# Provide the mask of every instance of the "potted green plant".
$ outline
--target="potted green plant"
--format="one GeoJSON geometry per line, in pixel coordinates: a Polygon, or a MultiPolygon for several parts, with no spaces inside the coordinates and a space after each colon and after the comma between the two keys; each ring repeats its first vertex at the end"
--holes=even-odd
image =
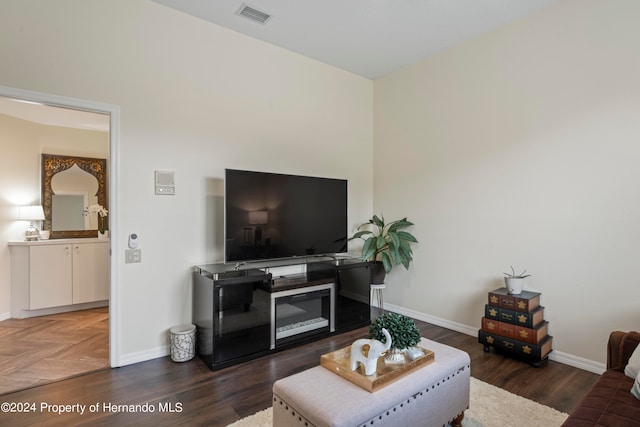
{"type": "Polygon", "coordinates": [[[381,329],[386,329],[391,337],[391,349],[385,358],[385,363],[403,363],[405,359],[403,351],[417,345],[421,339],[419,331],[414,321],[410,318],[401,314],[391,313],[385,313],[378,317],[370,324],[369,331],[369,338],[381,341],[386,339],[381,329]]]}
{"type": "Polygon", "coordinates": [[[517,295],[521,294],[524,286],[524,282],[526,278],[531,276],[530,274],[526,274],[526,270],[522,271],[520,274],[516,274],[512,265],[511,267],[511,273],[503,273],[505,277],[505,285],[507,289],[509,294],[517,295]]]}
{"type": "Polygon", "coordinates": [[[364,240],[362,251],[362,259],[374,262],[372,278],[372,283],[379,284],[384,283],[385,274],[390,272],[395,265],[402,264],[407,270],[413,258],[413,253],[410,244],[418,242],[416,238],[408,232],[401,230],[414,225],[405,218],[387,223],[386,224],[383,216],[374,215],[369,221],[359,226],[357,232],[348,240],[359,239],[364,240]]]}

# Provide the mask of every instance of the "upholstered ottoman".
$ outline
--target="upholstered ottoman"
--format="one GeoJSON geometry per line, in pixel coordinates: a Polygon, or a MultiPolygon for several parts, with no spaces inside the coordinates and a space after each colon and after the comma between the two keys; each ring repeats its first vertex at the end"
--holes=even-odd
{"type": "Polygon", "coordinates": [[[423,338],[420,343],[421,347],[434,351],[435,360],[372,393],[365,390],[325,368],[318,366],[274,382],[273,389],[273,427],[303,426],[332,427],[381,426],[434,426],[459,425],[469,404],[470,382],[470,358],[466,352],[423,338]]]}

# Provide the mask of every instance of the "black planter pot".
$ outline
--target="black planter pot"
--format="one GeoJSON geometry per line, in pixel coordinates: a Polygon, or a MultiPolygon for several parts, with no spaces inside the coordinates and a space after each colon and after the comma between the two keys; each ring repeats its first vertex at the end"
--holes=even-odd
{"type": "Polygon", "coordinates": [[[376,261],[372,263],[371,272],[371,284],[384,284],[386,273],[382,262],[376,261]]]}

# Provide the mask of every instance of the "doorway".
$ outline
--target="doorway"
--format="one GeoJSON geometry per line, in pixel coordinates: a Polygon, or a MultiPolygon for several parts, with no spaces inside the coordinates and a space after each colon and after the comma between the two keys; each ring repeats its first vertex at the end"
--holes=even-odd
{"type": "MultiPolygon", "coordinates": [[[[117,241],[118,217],[118,201],[117,184],[118,169],[117,154],[119,142],[119,107],[95,102],[0,86],[0,100],[13,99],[40,109],[41,114],[52,107],[63,113],[79,112],[91,115],[106,117],[108,137],[108,186],[109,226],[111,235],[109,265],[110,286],[108,307],[85,310],[81,312],[73,312],[49,315],[38,318],[23,319],[35,324],[37,320],[49,322],[57,322],[61,325],[74,319],[93,325],[92,328],[101,328],[103,332],[102,337],[97,340],[103,343],[101,349],[102,355],[106,357],[106,366],[119,366],[119,338],[118,334],[119,314],[117,303],[118,287],[117,283],[118,269],[112,255],[118,245],[117,241]],[[106,324],[108,339],[103,335],[106,324]]],[[[55,118],[49,117],[49,125],[54,126],[70,126],[69,124],[52,122],[55,118]]],[[[3,204],[8,208],[10,203],[5,199],[3,204]]],[[[0,221],[0,227],[10,221],[0,221]]],[[[10,286],[0,280],[0,286],[10,286]]],[[[96,367],[87,367],[88,373],[96,367]]],[[[39,170],[32,172],[39,177],[39,170]]],[[[5,152],[12,153],[11,146],[5,152]]],[[[12,322],[19,322],[19,319],[11,319],[12,322]]],[[[0,242],[6,247],[6,242],[0,242]]]]}

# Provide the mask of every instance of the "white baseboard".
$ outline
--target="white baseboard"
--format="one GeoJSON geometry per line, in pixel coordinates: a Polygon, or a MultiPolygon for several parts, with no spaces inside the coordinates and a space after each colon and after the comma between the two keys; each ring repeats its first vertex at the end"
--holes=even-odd
{"type": "Polygon", "coordinates": [[[0,313],[0,321],[7,320],[11,318],[11,313],[9,312],[5,312],[7,313],[0,313]]]}
{"type": "Polygon", "coordinates": [[[578,368],[587,371],[600,375],[606,370],[606,364],[590,360],[577,356],[561,352],[555,350],[550,353],[549,359],[554,361],[578,368]]]}
{"type": "MultiPolygon", "coordinates": [[[[444,319],[394,305],[390,304],[385,304],[385,309],[394,312],[441,327],[471,336],[478,336],[478,326],[471,326],[444,319]]],[[[606,368],[605,364],[555,350],[553,350],[549,357],[550,360],[597,374],[602,374],[606,368]]],[[[147,361],[158,358],[170,355],[170,345],[166,345],[143,351],[121,355],[118,361],[118,366],[124,366],[147,361]]]]}
{"type": "Polygon", "coordinates": [[[16,310],[12,316],[14,318],[21,319],[62,313],[67,312],[89,309],[109,306],[109,300],[104,300],[102,301],[96,301],[92,302],[61,306],[53,307],[42,309],[32,310],[20,309],[16,310]]]}
{"type": "Polygon", "coordinates": [[[423,313],[397,306],[390,304],[384,304],[386,310],[405,315],[409,317],[448,329],[468,335],[477,336],[479,328],[470,326],[429,315],[423,313]]]}
{"type": "Polygon", "coordinates": [[[169,344],[164,346],[160,346],[150,349],[138,352],[125,354],[121,355],[118,361],[118,366],[124,366],[147,361],[158,358],[163,357],[170,355],[170,348],[169,344]]]}
{"type": "MultiPolygon", "coordinates": [[[[477,336],[479,328],[476,326],[471,326],[462,324],[401,307],[390,304],[385,304],[385,309],[422,321],[471,336],[477,336]]],[[[590,360],[577,356],[553,350],[549,356],[550,360],[587,371],[600,375],[606,370],[606,364],[590,360]]]]}

